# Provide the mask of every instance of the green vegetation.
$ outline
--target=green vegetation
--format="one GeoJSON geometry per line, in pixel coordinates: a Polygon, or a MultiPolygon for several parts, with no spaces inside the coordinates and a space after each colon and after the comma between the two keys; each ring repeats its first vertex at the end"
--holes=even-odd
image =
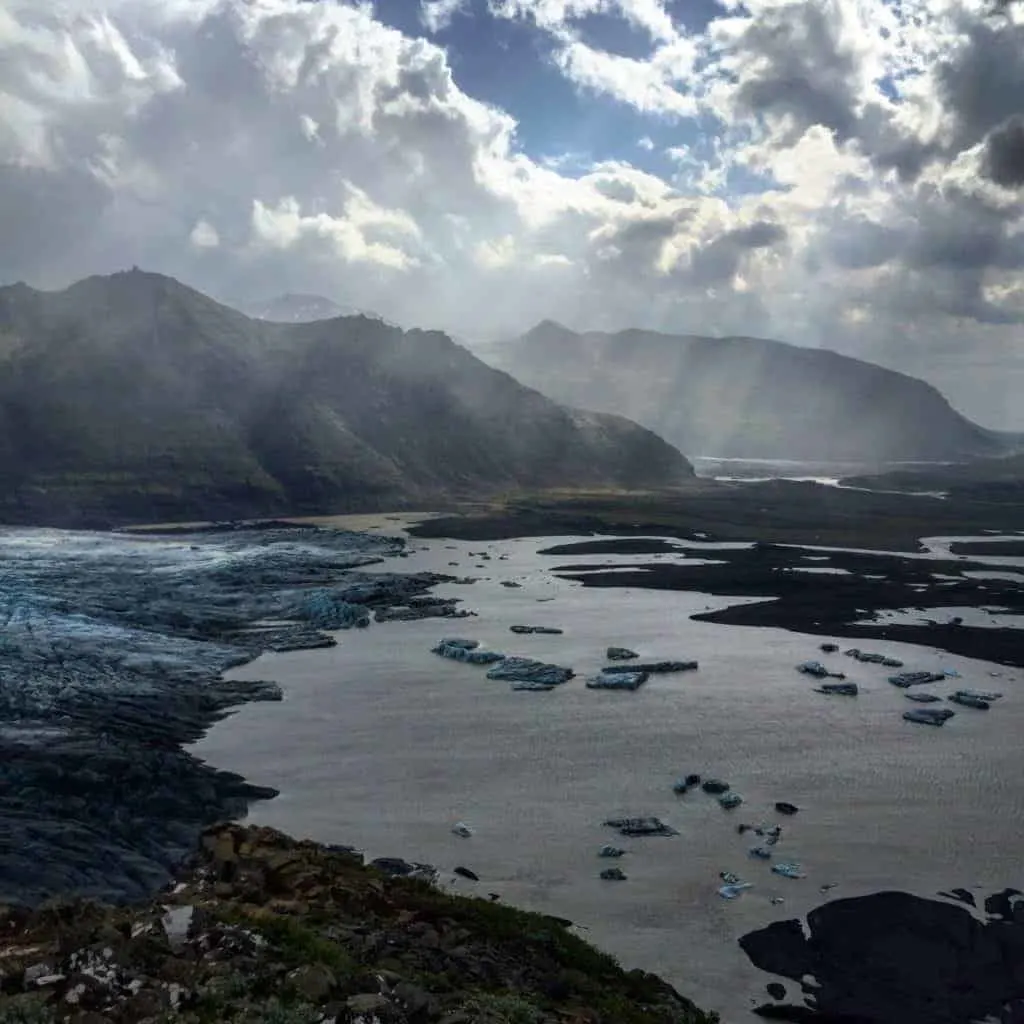
{"type": "Polygon", "coordinates": [[[0,1024],[79,1024],[79,1002],[95,1005],[86,1024],[357,1024],[715,1024],[716,1016],[699,1010],[660,979],[638,971],[628,971],[572,933],[565,922],[486,901],[448,895],[423,881],[388,877],[349,854],[290,839],[272,830],[226,825],[205,833],[201,857],[173,893],[164,895],[159,906],[118,909],[78,904],[0,915],[0,953],[6,966],[0,1024]],[[191,908],[187,933],[170,935],[160,923],[167,902],[191,908]],[[25,972],[48,978],[36,993],[25,972]],[[90,977],[80,992],[77,987],[83,964],[90,977]]]}

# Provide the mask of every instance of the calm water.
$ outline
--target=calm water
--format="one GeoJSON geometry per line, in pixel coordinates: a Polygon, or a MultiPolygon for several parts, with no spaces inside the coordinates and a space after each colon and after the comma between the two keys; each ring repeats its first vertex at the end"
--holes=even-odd
{"type": "Polygon", "coordinates": [[[1024,846],[1021,672],[906,645],[869,644],[904,659],[908,668],[956,667],[964,676],[955,685],[1000,689],[1007,695],[990,713],[963,710],[942,730],[905,723],[899,714],[914,705],[883,679],[889,670],[832,657],[863,689],[858,699],[821,696],[792,666],[818,654],[819,639],[776,630],[696,623],[688,615],[730,602],[701,594],[595,589],[553,579],[545,567],[590,559],[537,556],[549,542],[531,539],[492,543],[412,542],[414,554],[393,564],[400,571],[423,569],[486,577],[474,585],[438,587],[440,595],[461,597],[480,617],[456,622],[391,623],[341,635],[336,649],[263,657],[235,674],[281,681],[285,703],[246,706],[194,748],[212,763],[283,790],[279,799],[255,807],[251,820],[322,841],[353,843],[372,856],[389,855],[475,869],[482,883],[457,882],[457,889],[501,893],[504,901],[564,916],[589,929],[584,934],[625,963],[661,973],[685,993],[731,1022],[753,1022],[749,1006],[763,1000],[766,977],[750,967],[735,941],[744,931],[804,912],[825,899],[818,887],[837,882],[832,898],[895,887],[928,895],[948,886],[1022,887],[1019,852],[1024,846]],[[631,646],[649,658],[698,658],[700,672],[654,678],[637,693],[587,691],[580,677],[550,693],[515,692],[484,677],[484,669],[441,660],[428,650],[443,635],[469,636],[503,651],[549,658],[586,674],[601,666],[607,644],[631,646]],[[752,843],[735,832],[738,821],[773,823],[776,799],[798,803],[802,813],[786,820],[776,859],[798,859],[809,875],[799,882],[778,878],[746,854],[752,843]],[[728,813],[701,793],[679,799],[670,792],[675,776],[693,771],[722,776],[744,797],[744,807],[728,813]],[[600,824],[609,815],[655,813],[682,830],[672,839],[623,840],[600,824]],[[627,847],[625,883],[600,882],[597,849],[608,841],[627,847]],[[756,887],[732,903],[716,895],[719,870],[738,872],[756,887]],[[564,636],[513,636],[512,623],[552,624],[566,629],[564,636]],[[449,830],[460,819],[477,829],[472,839],[458,839],[449,830]],[[483,549],[493,556],[485,563],[467,553],[483,549]],[[500,586],[511,577],[522,589],[500,586]]]}

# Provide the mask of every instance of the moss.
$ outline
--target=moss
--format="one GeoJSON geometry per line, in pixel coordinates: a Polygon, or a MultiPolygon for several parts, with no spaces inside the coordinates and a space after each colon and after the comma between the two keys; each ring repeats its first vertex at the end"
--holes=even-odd
{"type": "Polygon", "coordinates": [[[278,956],[285,965],[290,968],[313,964],[321,964],[331,969],[340,980],[358,973],[358,966],[350,954],[336,942],[324,936],[310,924],[292,917],[281,916],[259,911],[248,911],[235,908],[222,908],[217,916],[226,923],[238,925],[249,929],[261,936],[274,947],[278,956]]]}
{"type": "Polygon", "coordinates": [[[41,998],[33,996],[24,996],[16,1002],[0,1007],[0,1024],[52,1024],[56,1019],[52,1011],[42,1003],[41,998]]]}

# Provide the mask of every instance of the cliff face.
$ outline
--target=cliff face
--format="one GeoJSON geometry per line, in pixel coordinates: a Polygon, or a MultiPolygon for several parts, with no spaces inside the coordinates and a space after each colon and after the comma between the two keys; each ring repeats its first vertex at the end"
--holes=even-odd
{"type": "MultiPolygon", "coordinates": [[[[199,854],[183,873],[179,884],[148,906],[112,908],[94,904],[60,904],[34,911],[5,908],[0,914],[0,956],[4,965],[0,1018],[13,1021],[124,1024],[146,1021],[234,1024],[434,1024],[714,1024],[718,1017],[703,1013],[659,979],[639,971],[628,972],[571,933],[569,921],[507,909],[488,900],[448,896],[422,878],[390,876],[346,849],[294,841],[270,829],[223,825],[205,833],[199,854]]],[[[413,866],[395,861],[391,871],[413,866]]]]}
{"type": "Polygon", "coordinates": [[[64,525],[180,518],[223,518],[281,513],[371,510],[520,489],[587,486],[671,486],[693,474],[685,458],[655,435],[622,418],[570,411],[484,364],[439,332],[404,331],[373,318],[355,317],[299,324],[277,324],[251,319],[166,277],[136,271],[82,281],[61,293],[42,293],[21,284],[0,290],[0,521],[64,525]]]}
{"type": "Polygon", "coordinates": [[[998,453],[1005,440],[959,415],[936,389],[920,380],[823,349],[809,349],[761,339],[676,336],[633,330],[612,334],[578,334],[547,321],[521,337],[490,348],[489,359],[556,400],[629,416],[658,433],[690,456],[880,462],[899,460],[938,460],[998,453]]]}

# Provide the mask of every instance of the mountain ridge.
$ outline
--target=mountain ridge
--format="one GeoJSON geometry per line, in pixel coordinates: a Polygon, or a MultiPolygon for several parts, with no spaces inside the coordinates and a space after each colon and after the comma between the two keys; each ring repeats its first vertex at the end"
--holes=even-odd
{"type": "Polygon", "coordinates": [[[826,349],[812,349],[769,339],[742,336],[715,338],[697,335],[672,335],[632,328],[617,332],[577,332],[547,319],[519,337],[486,348],[487,359],[557,400],[627,416],[650,428],[690,456],[704,456],[880,462],[911,458],[936,459],[994,455],[1004,449],[1005,439],[961,416],[933,386],[914,377],[826,349]]]}
{"type": "Polygon", "coordinates": [[[9,522],[45,522],[53,525],[379,510],[554,486],[673,487],[693,474],[686,459],[655,435],[620,417],[565,409],[472,356],[440,332],[406,331],[366,315],[291,325],[256,320],[170,278],[137,270],[84,279],[59,292],[40,292],[21,284],[0,290],[0,518],[9,522]]]}

